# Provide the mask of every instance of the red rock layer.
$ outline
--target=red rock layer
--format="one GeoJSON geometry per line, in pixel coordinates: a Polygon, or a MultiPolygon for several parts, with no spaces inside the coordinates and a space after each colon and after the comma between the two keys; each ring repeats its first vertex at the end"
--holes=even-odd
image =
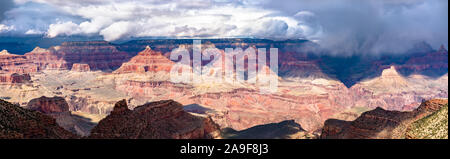
{"type": "Polygon", "coordinates": [[[11,73],[13,74],[8,73],[4,74],[5,73],[0,73],[0,83],[13,84],[19,84],[28,82],[32,79],[31,78],[29,74],[23,74],[11,73]]]}
{"type": "Polygon", "coordinates": [[[326,139],[397,139],[404,138],[408,127],[410,124],[435,112],[447,104],[448,104],[448,100],[435,99],[423,103],[415,110],[410,112],[390,111],[385,110],[380,108],[364,113],[358,118],[354,121],[344,121],[332,119],[326,121],[322,131],[321,138],[326,139]]]}
{"type": "Polygon", "coordinates": [[[146,97],[153,96],[156,94],[161,94],[160,98],[161,97],[163,96],[162,93],[158,93],[158,91],[162,91],[171,95],[166,97],[167,98],[161,98],[167,100],[172,99],[178,96],[177,94],[181,93],[186,94],[192,94],[192,86],[177,84],[167,81],[138,81],[128,80],[123,83],[119,85],[116,85],[116,89],[124,92],[131,96],[136,97],[146,97]]]}
{"type": "Polygon", "coordinates": [[[25,54],[28,60],[33,61],[34,64],[38,66],[41,70],[47,69],[54,70],[65,70],[69,69],[69,65],[68,62],[62,59],[53,48],[48,49],[44,49],[37,47],[32,51],[30,52],[25,54]]]}
{"type": "Polygon", "coordinates": [[[65,42],[60,46],[56,48],[58,56],[69,63],[69,67],[70,66],[75,63],[81,63],[88,64],[91,70],[114,70],[120,67],[122,63],[128,61],[129,57],[127,53],[117,50],[115,46],[112,45],[107,42],[99,41],[93,42],[65,42]]]}
{"type": "Polygon", "coordinates": [[[119,73],[137,73],[154,72],[158,72],[162,71],[166,72],[170,72],[172,67],[175,64],[160,52],[153,51],[150,47],[147,47],[144,51],[140,52],[137,56],[133,57],[130,61],[123,64],[119,69],[114,72],[119,73]]]}
{"type": "Polygon", "coordinates": [[[38,70],[38,68],[32,64],[34,63],[32,62],[25,57],[27,56],[19,55],[9,54],[4,53],[6,54],[0,54],[0,70],[1,72],[18,73],[24,74],[25,73],[37,72],[38,70]]]}
{"type": "Polygon", "coordinates": [[[133,110],[128,109],[127,102],[124,100],[117,103],[109,116],[99,122],[99,124],[92,130],[90,138],[113,139],[121,138],[122,139],[191,139],[214,138],[213,134],[218,131],[217,126],[208,118],[201,117],[192,115],[184,111],[182,105],[173,101],[163,101],[150,103],[137,107],[133,110]]]}
{"type": "Polygon", "coordinates": [[[78,72],[88,72],[90,71],[90,67],[89,64],[84,64],[76,63],[72,65],[72,67],[71,71],[78,72]]]}
{"type": "Polygon", "coordinates": [[[70,69],[75,64],[80,63],[87,64],[91,70],[101,70],[110,71],[119,68],[123,62],[127,61],[129,57],[127,53],[119,51],[112,45],[107,42],[66,42],[59,46],[54,47],[47,49],[42,49],[38,47],[29,53],[25,54],[27,58],[35,63],[39,68],[44,69],[51,69],[64,70],[70,69]]]}

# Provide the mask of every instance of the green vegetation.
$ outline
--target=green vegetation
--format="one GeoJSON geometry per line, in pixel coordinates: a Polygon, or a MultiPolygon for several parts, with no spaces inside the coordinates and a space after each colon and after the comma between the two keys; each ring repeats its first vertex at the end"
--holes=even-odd
{"type": "Polygon", "coordinates": [[[428,116],[413,123],[409,128],[406,135],[408,138],[419,139],[448,139],[448,103],[446,106],[442,107],[439,111],[432,114],[428,116]]]}

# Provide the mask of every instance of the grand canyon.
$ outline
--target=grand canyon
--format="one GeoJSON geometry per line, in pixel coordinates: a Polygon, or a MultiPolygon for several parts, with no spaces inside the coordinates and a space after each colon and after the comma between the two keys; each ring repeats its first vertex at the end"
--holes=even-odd
{"type": "MultiPolygon", "coordinates": [[[[139,40],[118,44],[101,41],[65,42],[60,45],[47,48],[38,47],[22,55],[3,50],[0,55],[1,99],[12,105],[40,113],[55,119],[52,126],[58,125],[71,135],[61,135],[57,134],[46,137],[77,138],[87,137],[92,138],[249,138],[336,138],[341,136],[345,138],[400,138],[392,134],[383,136],[376,134],[338,135],[335,126],[337,121],[329,120],[357,121],[370,111],[415,111],[424,101],[448,98],[448,52],[444,46],[434,49],[425,42],[416,44],[408,53],[393,56],[365,57],[361,56],[339,57],[318,54],[312,51],[320,49],[314,42],[303,40],[277,41],[251,39],[213,39],[203,41],[202,49],[217,48],[223,52],[225,48],[279,48],[279,60],[278,88],[277,92],[262,95],[255,85],[244,81],[238,84],[219,84],[214,82],[192,83],[173,83],[170,79],[170,71],[177,61],[170,60],[171,50],[179,48],[193,48],[192,40],[139,40]],[[280,128],[269,128],[273,126],[284,128],[282,132],[269,132],[280,128]]],[[[202,61],[202,65],[216,67],[214,59],[207,61],[202,61]]],[[[413,119],[418,120],[433,113],[429,113],[413,119]]],[[[21,137],[28,138],[29,134],[22,132],[21,137]]],[[[384,123],[381,117],[372,120],[384,123]]],[[[12,115],[2,111],[2,117],[12,115]]],[[[337,124],[343,126],[348,124],[337,124]]]]}
{"type": "Polygon", "coordinates": [[[209,139],[213,142],[229,139],[308,139],[305,143],[335,139],[448,139],[448,0],[214,0],[33,0],[0,0],[0,139],[82,139],[139,139],[209,139]]]}

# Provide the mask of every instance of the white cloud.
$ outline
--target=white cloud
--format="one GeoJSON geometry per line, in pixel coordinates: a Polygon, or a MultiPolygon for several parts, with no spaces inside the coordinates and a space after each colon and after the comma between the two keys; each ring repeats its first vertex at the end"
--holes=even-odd
{"type": "Polygon", "coordinates": [[[1,32],[5,32],[9,31],[14,30],[14,26],[9,26],[2,24],[0,24],[0,34],[1,32]]]}
{"type": "Polygon", "coordinates": [[[47,36],[51,38],[55,37],[59,35],[66,35],[68,36],[81,33],[79,26],[71,21],[67,22],[59,22],[55,24],[51,24],[47,32],[47,36]]]}
{"type": "Polygon", "coordinates": [[[104,29],[100,32],[100,35],[104,36],[104,39],[107,41],[113,41],[127,36],[131,36],[130,34],[135,26],[131,22],[121,21],[122,22],[117,22],[104,29]]]}
{"type": "MultiPolygon", "coordinates": [[[[307,23],[303,23],[293,15],[282,15],[280,11],[270,10],[254,6],[257,1],[238,0],[172,0],[162,1],[158,0],[138,1],[113,0],[107,2],[103,1],[71,0],[66,1],[50,0],[14,0],[18,4],[27,4],[27,2],[41,3],[56,8],[65,14],[85,19],[77,22],[68,18],[61,20],[51,22],[48,26],[46,33],[47,37],[52,37],[68,35],[77,35],[96,34],[101,35],[107,40],[117,40],[130,37],[145,37],[149,36],[160,37],[232,37],[243,36],[280,39],[287,38],[303,38],[309,36],[301,33],[307,33],[303,29],[308,28],[307,23]]],[[[27,28],[26,31],[31,30],[41,30],[34,28],[27,28]]]]}
{"type": "Polygon", "coordinates": [[[31,29],[25,32],[26,35],[40,35],[45,33],[42,31],[31,29]]]}

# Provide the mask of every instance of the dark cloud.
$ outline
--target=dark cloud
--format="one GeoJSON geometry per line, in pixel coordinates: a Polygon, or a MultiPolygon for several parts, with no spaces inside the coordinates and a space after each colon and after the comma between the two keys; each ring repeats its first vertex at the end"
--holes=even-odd
{"type": "Polygon", "coordinates": [[[4,13],[9,10],[14,6],[14,4],[13,0],[1,0],[0,3],[0,23],[4,18],[4,13]]]}
{"type": "Polygon", "coordinates": [[[313,20],[317,27],[314,29],[320,29],[324,32],[320,39],[320,44],[331,52],[335,54],[372,53],[378,54],[383,53],[401,53],[412,47],[413,44],[422,41],[426,41],[436,48],[443,44],[448,45],[448,0],[318,0],[284,0],[283,2],[272,0],[268,0],[261,3],[264,8],[271,8],[277,10],[283,10],[287,14],[292,14],[301,11],[308,11],[314,13],[313,20]]]}

